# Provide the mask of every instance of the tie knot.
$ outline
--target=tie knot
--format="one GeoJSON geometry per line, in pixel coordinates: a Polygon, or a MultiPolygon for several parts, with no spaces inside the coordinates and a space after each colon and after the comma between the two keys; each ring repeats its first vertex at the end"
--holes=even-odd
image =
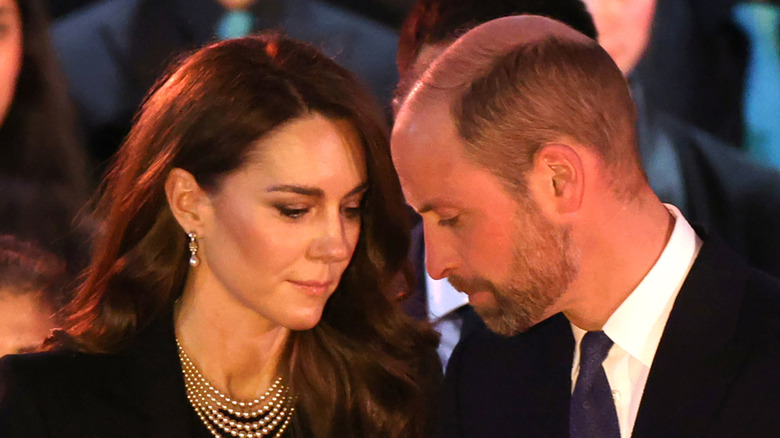
{"type": "Polygon", "coordinates": [[[600,365],[606,357],[614,342],[602,331],[592,331],[586,333],[583,338],[581,344],[581,363],[591,363],[600,365]]]}

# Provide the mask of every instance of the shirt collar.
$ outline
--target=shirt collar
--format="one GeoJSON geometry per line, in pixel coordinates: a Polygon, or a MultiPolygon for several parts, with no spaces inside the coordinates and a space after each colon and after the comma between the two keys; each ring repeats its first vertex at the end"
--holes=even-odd
{"type": "MultiPolygon", "coordinates": [[[[603,329],[614,343],[646,366],[650,367],[675,300],[701,247],[702,242],[693,229],[677,208],[669,204],[664,204],[675,219],[673,230],[668,242],[655,264],[639,284],[607,321],[603,329]]],[[[585,332],[573,326],[576,339],[580,339],[585,332]]]]}
{"type": "Polygon", "coordinates": [[[435,322],[468,303],[468,295],[457,291],[446,279],[436,280],[431,277],[426,272],[426,297],[429,321],[435,322]]]}

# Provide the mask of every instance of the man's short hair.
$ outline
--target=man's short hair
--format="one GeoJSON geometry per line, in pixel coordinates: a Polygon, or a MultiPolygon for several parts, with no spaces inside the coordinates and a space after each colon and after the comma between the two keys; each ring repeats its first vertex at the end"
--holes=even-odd
{"type": "Polygon", "coordinates": [[[618,192],[632,193],[644,179],[636,141],[636,110],[625,79],[611,58],[596,42],[565,25],[542,17],[518,16],[494,20],[467,33],[438,58],[419,81],[413,106],[425,102],[446,102],[457,132],[464,141],[466,153],[477,162],[502,178],[513,188],[525,192],[525,176],[532,166],[534,155],[543,145],[560,141],[575,142],[596,152],[610,170],[611,176],[621,175],[618,192]]]}
{"type": "Polygon", "coordinates": [[[411,67],[416,61],[423,46],[451,42],[472,28],[482,23],[506,16],[525,14],[544,16],[564,23],[592,39],[596,39],[597,33],[595,25],[583,2],[578,0],[418,0],[412,8],[402,24],[397,55],[397,65],[403,82],[411,67]]]}

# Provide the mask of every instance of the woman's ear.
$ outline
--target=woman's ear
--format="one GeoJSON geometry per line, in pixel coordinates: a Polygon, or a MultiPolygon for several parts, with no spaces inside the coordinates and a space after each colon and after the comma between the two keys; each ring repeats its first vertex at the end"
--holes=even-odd
{"type": "Polygon", "coordinates": [[[534,158],[533,176],[537,199],[544,203],[552,211],[562,214],[575,212],[580,208],[584,189],[584,170],[583,163],[576,149],[565,144],[552,143],[542,146],[534,158]]]}
{"type": "Polygon", "coordinates": [[[204,220],[207,217],[211,207],[211,201],[207,193],[201,189],[194,176],[187,171],[180,168],[175,168],[170,171],[165,182],[165,189],[167,201],[172,212],[177,221],[186,233],[194,232],[203,236],[204,220]]]}

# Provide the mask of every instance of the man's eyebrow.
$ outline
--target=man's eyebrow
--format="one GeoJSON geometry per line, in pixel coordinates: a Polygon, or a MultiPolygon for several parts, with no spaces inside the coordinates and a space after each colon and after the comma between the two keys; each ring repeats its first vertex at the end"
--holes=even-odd
{"type": "Polygon", "coordinates": [[[417,211],[418,214],[423,214],[427,212],[432,211],[434,208],[433,204],[429,203],[426,203],[418,210],[417,211]]]}

